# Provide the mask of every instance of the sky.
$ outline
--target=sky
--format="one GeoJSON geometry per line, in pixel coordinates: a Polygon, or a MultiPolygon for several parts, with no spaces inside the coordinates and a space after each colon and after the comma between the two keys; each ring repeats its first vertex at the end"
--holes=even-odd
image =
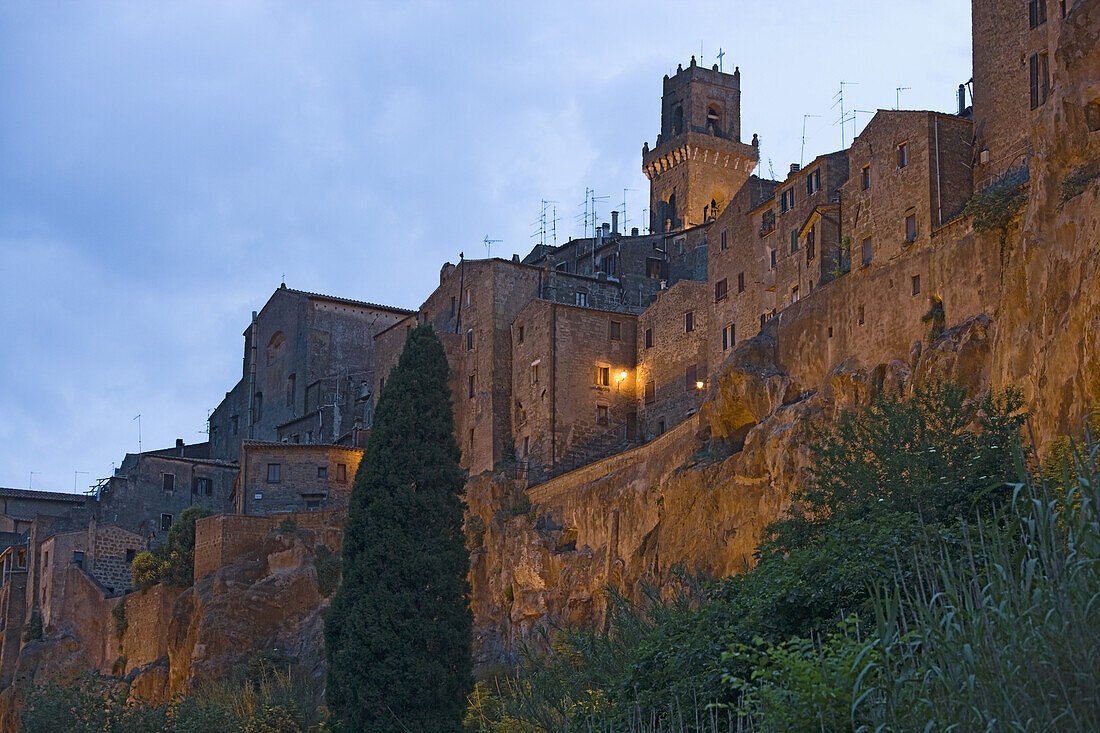
{"type": "Polygon", "coordinates": [[[140,446],[146,450],[205,440],[206,417],[240,376],[244,328],[281,281],[294,288],[416,309],[437,283],[442,262],[486,255],[485,237],[493,239],[492,256],[525,255],[537,241],[541,200],[556,202],[558,243],[581,234],[585,188],[595,189],[600,222],[625,203],[625,229],[640,225],[649,192],[640,165],[642,143],[654,144],[659,127],[661,78],[692,57],[741,69],[743,139],[761,135],[761,174],[783,177],[791,164],[846,147],[877,109],[901,108],[956,111],[956,87],[971,77],[970,8],[966,0],[817,0],[693,2],[263,2],[215,0],[89,3],[0,0],[0,486],[62,491],[84,490],[140,446]],[[860,110],[841,132],[835,98],[843,80],[845,110],[860,110]]]}

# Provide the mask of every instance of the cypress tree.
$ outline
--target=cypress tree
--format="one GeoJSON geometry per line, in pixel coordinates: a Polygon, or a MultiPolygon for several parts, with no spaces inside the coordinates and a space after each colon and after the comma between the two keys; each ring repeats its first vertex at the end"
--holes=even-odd
{"type": "Polygon", "coordinates": [[[355,480],[343,542],[343,580],[324,619],[328,663],[327,702],[349,731],[459,731],[466,698],[471,689],[471,618],[466,577],[469,561],[463,538],[461,493],[465,477],[459,467],[459,450],[454,436],[447,361],[441,342],[426,323],[411,330],[397,366],[391,372],[380,395],[371,432],[355,480]]]}

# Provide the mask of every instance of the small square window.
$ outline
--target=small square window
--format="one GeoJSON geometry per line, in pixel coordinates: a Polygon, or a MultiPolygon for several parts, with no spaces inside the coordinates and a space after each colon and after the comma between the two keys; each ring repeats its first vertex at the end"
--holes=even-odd
{"type": "Polygon", "coordinates": [[[271,483],[276,483],[281,481],[281,464],[277,463],[269,463],[267,466],[267,481],[271,483]]]}
{"type": "Polygon", "coordinates": [[[316,511],[320,509],[321,505],[321,500],[315,498],[305,499],[305,509],[308,511],[316,511]]]}
{"type": "Polygon", "coordinates": [[[85,554],[83,551],[73,551],[73,563],[83,568],[83,565],[85,554]]]}
{"type": "Polygon", "coordinates": [[[327,466],[317,466],[317,479],[327,479],[327,466]]]}
{"type": "Polygon", "coordinates": [[[588,307],[588,297],[587,293],[583,292],[577,292],[575,295],[575,302],[577,306],[582,307],[588,307]]]}
{"type": "Polygon", "coordinates": [[[685,333],[689,333],[694,331],[695,326],[694,313],[693,311],[689,311],[685,313],[685,333]]]}
{"type": "Polygon", "coordinates": [[[612,320],[610,323],[609,334],[610,340],[617,341],[621,340],[621,322],[612,320]]]}
{"type": "Polygon", "coordinates": [[[132,549],[127,549],[125,552],[125,561],[127,564],[132,563],[136,556],[136,550],[132,549]]]}

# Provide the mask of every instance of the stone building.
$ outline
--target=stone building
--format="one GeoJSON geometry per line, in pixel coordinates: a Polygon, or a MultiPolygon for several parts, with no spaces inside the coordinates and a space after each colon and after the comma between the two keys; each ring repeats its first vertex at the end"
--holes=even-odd
{"type": "Polygon", "coordinates": [[[289,289],[284,284],[278,288],[245,330],[242,378],[210,416],[211,458],[237,461],[242,439],[304,443],[360,444],[373,416],[374,336],[411,313],[404,309],[289,289]]]}
{"type": "Polygon", "coordinates": [[[974,189],[980,190],[1014,169],[1026,169],[1033,151],[1028,135],[1033,123],[1046,106],[1051,88],[1052,51],[1056,45],[1062,22],[1075,0],[972,0],[973,62],[973,115],[976,156],[973,178],[974,189]]]}
{"type": "Polygon", "coordinates": [[[253,441],[243,441],[240,470],[233,492],[233,508],[238,514],[261,516],[279,512],[346,510],[357,470],[363,454],[360,448],[344,446],[253,441]]]}
{"type": "Polygon", "coordinates": [[[707,335],[709,319],[708,295],[710,288],[706,282],[681,281],[659,294],[655,302],[639,316],[637,330],[637,406],[643,437],[647,439],[657,436],[696,413],[702,401],[708,379],[707,335]]]}
{"type": "Polygon", "coordinates": [[[205,455],[204,444],[189,447],[177,440],[177,448],[126,455],[120,467],[97,488],[98,501],[97,514],[99,521],[123,527],[157,544],[166,540],[168,530],[181,513],[192,505],[202,505],[214,512],[231,511],[230,497],[238,469],[237,463],[196,456],[205,455]]]}
{"type": "Polygon", "coordinates": [[[635,404],[636,318],[633,314],[580,307],[533,298],[524,307],[511,324],[511,393],[514,399],[510,417],[518,457],[524,461],[533,480],[560,473],[637,443],[637,417],[635,404]]]}
{"type": "Polygon", "coordinates": [[[21,536],[29,529],[36,516],[68,517],[81,521],[85,521],[92,516],[96,508],[96,502],[94,497],[82,494],[72,494],[21,489],[0,488],[0,541],[5,535],[21,536]]]}
{"type": "Polygon", "coordinates": [[[688,69],[679,68],[674,76],[664,78],[662,100],[661,131],[652,150],[645,144],[642,153],[642,167],[650,183],[651,232],[668,232],[703,224],[716,217],[749,177],[758,160],[758,146],[741,143],[740,106],[740,73],[727,74],[697,66],[693,56],[688,69]]]}

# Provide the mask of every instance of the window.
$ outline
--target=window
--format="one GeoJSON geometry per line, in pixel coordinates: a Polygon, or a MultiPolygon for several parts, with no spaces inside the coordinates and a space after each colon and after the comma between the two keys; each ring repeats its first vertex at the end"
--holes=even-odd
{"type": "Polygon", "coordinates": [[[647,277],[658,279],[667,279],[668,268],[667,263],[663,260],[656,258],[647,257],[646,262],[646,267],[647,277]]]}
{"type": "Polygon", "coordinates": [[[340,482],[346,482],[347,476],[346,464],[337,464],[337,480],[340,482]]]}
{"type": "Polygon", "coordinates": [[[770,250],[770,268],[775,270],[777,259],[777,250],[770,250]]]}
{"type": "Polygon", "coordinates": [[[455,296],[451,296],[450,301],[450,314],[453,318],[456,314],[457,308],[457,299],[455,296]]]}
{"type": "Polygon", "coordinates": [[[597,386],[609,387],[610,383],[610,368],[607,366],[599,366],[597,369],[597,386]]]}
{"type": "Polygon", "coordinates": [[[644,400],[645,404],[653,404],[655,401],[655,382],[651,380],[644,385],[644,400]]]}
{"type": "Polygon", "coordinates": [[[85,554],[83,551],[73,551],[73,558],[72,563],[80,567],[83,567],[84,558],[85,554]]]}
{"type": "Polygon", "coordinates": [[[666,426],[665,419],[661,417],[657,424],[657,434],[661,435],[666,431],[666,426]]]}
{"type": "Polygon", "coordinates": [[[320,509],[321,505],[321,499],[317,498],[305,498],[305,509],[308,511],[316,511],[320,509]]]}
{"type": "Polygon", "coordinates": [[[723,346],[723,351],[733,347],[735,339],[735,327],[733,323],[729,323],[723,330],[722,340],[723,346]]]}
{"type": "Polygon", "coordinates": [[[694,331],[695,326],[694,317],[694,311],[689,311],[685,313],[685,333],[689,333],[694,331]]]}
{"type": "Polygon", "coordinates": [[[706,119],[708,126],[712,126],[716,129],[720,129],[720,115],[715,107],[708,107],[706,119]]]}
{"type": "Polygon", "coordinates": [[[827,336],[829,339],[833,338],[833,328],[834,327],[830,326],[827,329],[827,336]]]}
{"type": "Polygon", "coordinates": [[[612,320],[609,327],[609,336],[610,340],[615,341],[621,340],[621,322],[612,320]]]}
{"type": "Polygon", "coordinates": [[[475,396],[475,375],[471,373],[468,377],[468,398],[472,400],[475,396]]]}
{"type": "Polygon", "coordinates": [[[792,230],[790,234],[790,251],[792,255],[798,251],[798,243],[799,239],[797,230],[792,230]]]}
{"type": "Polygon", "coordinates": [[[162,531],[167,531],[171,526],[173,522],[173,515],[168,513],[162,513],[161,518],[160,527],[162,531]]]}
{"type": "Polygon", "coordinates": [[[474,346],[474,333],[473,329],[468,329],[466,333],[466,350],[468,351],[473,350],[474,346]]]}
{"type": "Polygon", "coordinates": [[[582,291],[578,291],[575,295],[576,305],[582,307],[588,307],[588,300],[587,293],[582,291]]]}
{"type": "Polygon", "coordinates": [[[327,466],[317,466],[317,479],[327,479],[327,466]]]}
{"type": "Polygon", "coordinates": [[[296,393],[296,374],[291,374],[287,377],[286,390],[286,403],[287,407],[293,407],[294,405],[296,393]]]}
{"type": "Polygon", "coordinates": [[[263,498],[263,494],[261,493],[255,493],[254,496],[254,500],[262,500],[263,498]]]}
{"type": "Polygon", "coordinates": [[[539,381],[539,362],[534,362],[531,366],[531,383],[536,385],[539,381]]]}
{"type": "Polygon", "coordinates": [[[471,291],[468,287],[465,291],[464,298],[466,307],[471,305],[471,291]]]}
{"type": "Polygon", "coordinates": [[[475,434],[474,433],[474,429],[470,428],[468,432],[468,444],[471,450],[473,447],[475,434]]]}
{"type": "Polygon", "coordinates": [[[806,180],[807,188],[807,196],[812,195],[821,189],[820,176],[820,169],[816,169],[808,175],[806,180]]]}
{"type": "Polygon", "coordinates": [[[195,477],[193,480],[193,485],[192,490],[194,495],[199,496],[212,496],[212,480],[207,477],[195,477]]]}
{"type": "Polygon", "coordinates": [[[863,239],[862,246],[862,262],[863,266],[868,266],[872,260],[872,241],[870,237],[863,239]]]}
{"type": "Polygon", "coordinates": [[[1045,0],[1029,0],[1028,4],[1029,16],[1029,28],[1034,29],[1046,22],[1047,18],[1046,13],[1046,4],[1045,0]]]}
{"type": "Polygon", "coordinates": [[[763,213],[761,221],[760,234],[761,237],[768,235],[775,230],[776,223],[774,209],[768,209],[763,213]]]}
{"type": "Polygon", "coordinates": [[[914,242],[917,237],[917,221],[915,213],[906,216],[905,225],[905,236],[906,242],[914,242]]]}
{"type": "Polygon", "coordinates": [[[865,309],[863,305],[859,305],[858,308],[858,325],[865,325],[865,309]]]}
{"type": "Polygon", "coordinates": [[[136,556],[136,550],[132,549],[127,549],[125,552],[125,562],[128,564],[132,562],[136,556]]]}
{"type": "Polygon", "coordinates": [[[645,348],[651,348],[653,345],[653,335],[652,328],[647,328],[644,335],[645,341],[645,348]]]}
{"type": "Polygon", "coordinates": [[[686,237],[679,237],[675,239],[675,244],[676,250],[679,255],[684,255],[685,251],[686,237]]]}
{"type": "Polygon", "coordinates": [[[1029,62],[1030,76],[1030,89],[1031,109],[1035,109],[1044,104],[1050,93],[1049,68],[1049,57],[1046,51],[1030,56],[1029,62]]]}
{"type": "Polygon", "coordinates": [[[897,164],[898,168],[902,168],[907,167],[909,162],[907,142],[902,142],[897,147],[897,164]]]}
{"type": "Polygon", "coordinates": [[[235,436],[238,434],[239,426],[239,416],[233,415],[231,418],[231,434],[235,436]]]}
{"type": "Polygon", "coordinates": [[[806,260],[808,265],[814,259],[816,248],[816,225],[811,225],[811,229],[808,233],[807,237],[806,260]]]}
{"type": "Polygon", "coordinates": [[[780,200],[780,213],[784,213],[793,208],[794,200],[794,190],[793,187],[781,193],[780,200]]]}
{"type": "Polygon", "coordinates": [[[722,229],[720,237],[720,251],[725,251],[728,247],[728,229],[722,229]]]}
{"type": "Polygon", "coordinates": [[[609,422],[609,407],[606,405],[597,405],[597,423],[601,425],[607,425],[609,422]]]}
{"type": "Polygon", "coordinates": [[[799,286],[793,286],[791,293],[791,302],[793,303],[799,301],[799,286]]]}
{"type": "Polygon", "coordinates": [[[861,186],[862,190],[868,190],[871,186],[871,170],[869,164],[862,167],[861,176],[861,186]]]}
{"type": "Polygon", "coordinates": [[[724,277],[723,279],[715,283],[715,294],[714,292],[715,303],[725,299],[727,295],[727,281],[724,277]]]}
{"type": "Polygon", "coordinates": [[[277,483],[281,481],[281,464],[277,463],[269,463],[267,466],[267,481],[270,483],[277,483]]]}
{"type": "Polygon", "coordinates": [[[163,490],[167,492],[174,491],[174,474],[168,473],[164,473],[162,476],[162,480],[163,490]]]}
{"type": "Polygon", "coordinates": [[[525,329],[523,325],[519,325],[517,331],[517,337],[518,343],[523,343],[525,336],[525,329]]]}
{"type": "Polygon", "coordinates": [[[529,455],[530,451],[530,436],[524,436],[522,444],[523,456],[525,458],[529,455]]]}
{"type": "Polygon", "coordinates": [[[686,367],[685,372],[685,389],[689,392],[696,389],[697,375],[697,367],[694,363],[686,367]]]}
{"type": "Polygon", "coordinates": [[[911,283],[912,295],[915,296],[920,293],[920,278],[919,274],[911,276],[911,283]]]}

